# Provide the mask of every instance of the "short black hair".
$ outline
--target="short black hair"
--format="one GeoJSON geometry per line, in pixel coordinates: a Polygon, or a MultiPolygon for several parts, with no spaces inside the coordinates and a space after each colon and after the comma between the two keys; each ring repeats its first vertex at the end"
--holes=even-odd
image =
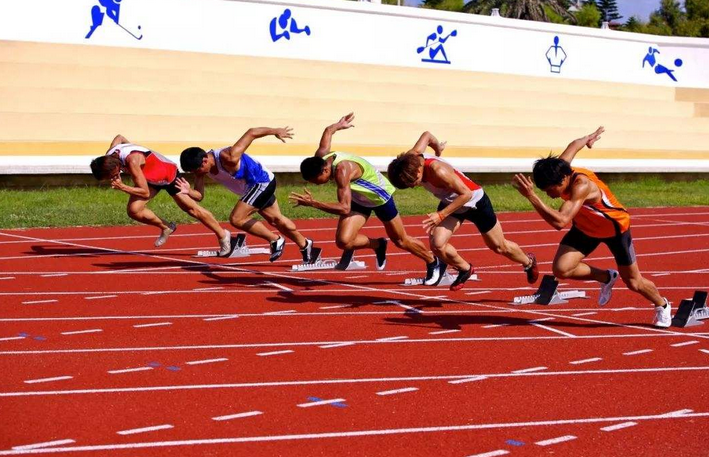
{"type": "Polygon", "coordinates": [[[186,172],[191,172],[196,170],[202,166],[203,159],[207,154],[205,150],[199,147],[190,147],[181,152],[180,159],[181,168],[186,172]]]}
{"type": "Polygon", "coordinates": [[[106,155],[93,159],[90,165],[91,170],[94,177],[98,180],[102,180],[110,178],[112,173],[116,167],[120,167],[121,163],[119,159],[111,155],[106,155]]]}
{"type": "Polygon", "coordinates": [[[533,175],[534,181],[537,187],[543,190],[547,189],[549,187],[561,184],[565,177],[572,175],[572,170],[570,164],[566,161],[556,156],[549,155],[548,157],[537,160],[534,164],[533,171],[533,175]]]}
{"type": "Polygon", "coordinates": [[[301,176],[302,174],[303,179],[310,182],[313,179],[321,175],[325,168],[326,162],[322,157],[313,156],[303,160],[300,166],[301,176]]]}

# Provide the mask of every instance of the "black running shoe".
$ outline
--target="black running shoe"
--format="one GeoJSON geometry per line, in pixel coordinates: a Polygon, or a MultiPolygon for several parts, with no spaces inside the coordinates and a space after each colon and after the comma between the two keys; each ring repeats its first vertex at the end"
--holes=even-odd
{"type": "Polygon", "coordinates": [[[284,251],[285,241],[284,237],[279,237],[278,239],[270,243],[270,251],[271,249],[270,261],[273,262],[280,258],[284,251]]]}
{"type": "Polygon", "coordinates": [[[300,249],[301,255],[302,255],[303,263],[308,264],[313,262],[313,260],[311,260],[312,251],[313,247],[313,241],[310,239],[306,239],[306,245],[304,248],[300,249]]]}
{"type": "Polygon", "coordinates": [[[386,253],[388,241],[384,238],[379,238],[379,247],[375,248],[376,260],[376,269],[381,271],[385,269],[386,263],[386,253]]]}
{"type": "Polygon", "coordinates": [[[427,265],[427,270],[426,277],[424,281],[424,285],[431,286],[437,286],[441,281],[445,275],[447,268],[447,264],[440,259],[436,257],[434,261],[428,264],[427,265]]]}
{"type": "Polygon", "coordinates": [[[463,288],[464,284],[472,275],[474,271],[471,264],[470,269],[463,271],[459,271],[458,275],[450,287],[450,291],[455,291],[459,290],[463,288]]]}
{"type": "Polygon", "coordinates": [[[347,270],[347,269],[352,261],[354,254],[354,250],[345,250],[342,255],[340,261],[334,268],[337,270],[343,270],[341,271],[347,270]]]}

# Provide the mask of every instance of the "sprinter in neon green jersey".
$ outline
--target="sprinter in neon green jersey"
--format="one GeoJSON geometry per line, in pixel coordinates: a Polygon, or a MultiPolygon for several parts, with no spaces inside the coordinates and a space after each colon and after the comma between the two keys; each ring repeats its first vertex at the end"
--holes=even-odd
{"type": "Polygon", "coordinates": [[[446,269],[446,265],[432,254],[420,240],[407,235],[392,196],[395,190],[391,183],[368,162],[364,159],[350,154],[330,151],[332,135],[337,131],[353,127],[354,114],[350,113],[325,129],[315,156],[305,159],[301,165],[301,172],[305,180],[318,185],[334,180],[337,185],[338,203],[328,203],[315,200],[306,188],[303,194],[291,193],[290,198],[295,205],[314,207],[323,211],[340,216],[336,236],[337,247],[345,251],[344,259],[350,259],[353,251],[359,249],[370,248],[375,251],[378,270],[384,270],[386,262],[387,239],[383,238],[372,239],[359,232],[373,211],[383,224],[389,237],[396,246],[409,252],[425,261],[427,266],[425,285],[438,285],[446,269]]]}

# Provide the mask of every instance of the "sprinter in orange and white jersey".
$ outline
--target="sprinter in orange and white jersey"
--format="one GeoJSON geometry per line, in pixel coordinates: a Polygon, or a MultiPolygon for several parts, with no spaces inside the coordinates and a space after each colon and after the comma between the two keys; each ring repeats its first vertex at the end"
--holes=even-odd
{"type": "Polygon", "coordinates": [[[450,290],[460,290],[473,273],[473,266],[460,255],[449,241],[465,220],[473,222],[481,234],[486,246],[495,252],[523,266],[529,283],[537,282],[538,270],[535,255],[523,253],[519,245],[506,239],[491,202],[482,188],[450,164],[439,158],[446,146],[446,142],[439,142],[431,132],[424,132],[411,150],[399,156],[388,165],[388,176],[392,184],[399,189],[410,188],[420,185],[433,194],[440,202],[436,211],[428,214],[428,218],[423,221],[424,228],[430,236],[430,247],[445,271],[446,263],[458,270],[458,275],[451,285],[450,290]],[[423,154],[429,146],[435,152],[435,157],[423,154]]]}
{"type": "Polygon", "coordinates": [[[642,276],[638,267],[630,230],[630,218],[628,213],[605,184],[593,172],[580,168],[572,168],[571,163],[577,153],[585,147],[591,148],[605,130],[600,126],[595,132],[571,142],[559,157],[550,156],[536,161],[533,170],[534,183],[521,173],[514,177],[513,184],[523,196],[527,198],[542,218],[559,231],[572,221],[572,227],[562,239],[553,263],[553,273],[558,278],[582,280],[596,280],[602,284],[598,302],[602,307],[610,300],[613,286],[619,275],[630,290],[639,293],[655,305],[655,317],[653,324],[658,327],[669,327],[671,323],[671,305],[667,299],[662,297],[654,284],[642,276]],[[606,244],[613,255],[619,271],[598,269],[585,263],[583,259],[593,252],[601,242],[606,244]],[[552,198],[560,198],[564,201],[558,211],[550,208],[534,193],[534,184],[552,198]]]}
{"type": "Polygon", "coordinates": [[[162,232],[153,245],[160,247],[166,242],[170,234],[176,230],[176,225],[172,222],[166,222],[145,206],[161,190],[165,189],[181,209],[202,223],[217,236],[220,246],[219,256],[227,256],[231,250],[230,233],[222,228],[211,213],[197,204],[188,183],[180,176],[176,164],[158,153],[147,148],[131,143],[121,135],[117,135],[112,142],[106,154],[93,160],[91,164],[92,173],[97,180],[110,180],[112,188],[122,191],[130,195],[127,207],[129,217],[139,222],[159,228],[162,232]],[[131,176],[134,186],[129,186],[122,181],[120,173],[125,171],[131,176]]]}

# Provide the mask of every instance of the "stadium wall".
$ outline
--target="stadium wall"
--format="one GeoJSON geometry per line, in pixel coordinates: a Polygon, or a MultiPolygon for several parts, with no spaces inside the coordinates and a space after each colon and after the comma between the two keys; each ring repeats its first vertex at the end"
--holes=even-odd
{"type": "Polygon", "coordinates": [[[292,172],[314,149],[323,128],[351,110],[357,113],[357,128],[336,135],[334,148],[362,154],[383,169],[393,155],[409,148],[425,129],[450,142],[445,154],[458,166],[468,172],[527,171],[538,156],[560,151],[571,140],[604,125],[608,133],[592,152],[584,153],[578,163],[603,172],[708,172],[709,164],[709,40],[663,37],[365,3],[323,0],[310,2],[199,0],[78,0],[69,2],[28,0],[0,3],[0,159],[0,174],[87,173],[90,157],[101,154],[116,133],[175,158],[183,148],[195,144],[216,147],[232,143],[250,126],[294,126],[297,137],[287,145],[271,140],[260,140],[249,150],[275,171],[292,172]]]}

